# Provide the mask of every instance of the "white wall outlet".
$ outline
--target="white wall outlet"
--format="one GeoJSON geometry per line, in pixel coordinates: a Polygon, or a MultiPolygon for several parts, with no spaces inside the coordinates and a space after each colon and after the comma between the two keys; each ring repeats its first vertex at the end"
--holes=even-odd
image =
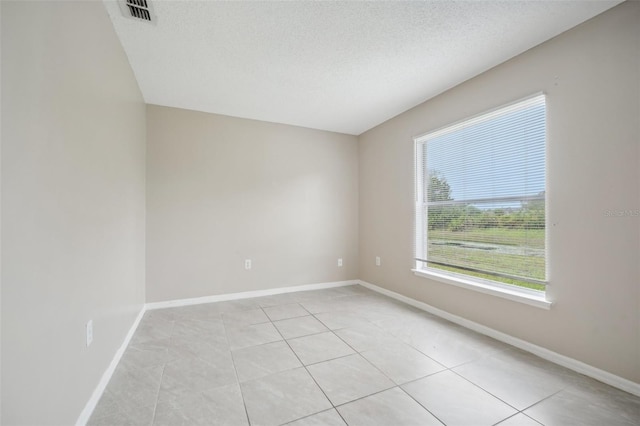
{"type": "Polygon", "coordinates": [[[376,256],[375,259],[375,265],[377,266],[381,266],[381,258],[378,256],[376,256]]]}
{"type": "Polygon", "coordinates": [[[340,267],[344,266],[343,265],[343,259],[341,258],[339,258],[337,262],[337,266],[340,267]]]}
{"type": "Polygon", "coordinates": [[[89,320],[86,325],[86,345],[88,348],[91,344],[93,340],[93,321],[89,320]]]}
{"type": "Polygon", "coordinates": [[[246,270],[250,270],[252,267],[252,263],[251,259],[246,259],[245,262],[245,268],[246,270]]]}

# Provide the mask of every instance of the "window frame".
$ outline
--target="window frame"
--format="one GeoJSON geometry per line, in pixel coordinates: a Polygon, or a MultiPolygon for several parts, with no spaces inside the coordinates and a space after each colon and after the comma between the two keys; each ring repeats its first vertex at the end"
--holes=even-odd
{"type": "MultiPolygon", "coordinates": [[[[548,298],[547,290],[542,291],[468,275],[426,266],[428,241],[427,237],[428,229],[425,220],[428,224],[428,215],[422,215],[422,209],[426,207],[425,193],[426,165],[423,160],[428,139],[432,139],[436,135],[475,121],[481,121],[487,117],[495,114],[499,117],[500,112],[543,96],[545,107],[545,121],[548,108],[548,97],[543,91],[534,94],[463,119],[417,136],[413,138],[414,145],[414,266],[411,271],[417,276],[503,298],[550,310],[552,303],[548,298]]],[[[545,151],[544,155],[545,177],[545,193],[544,197],[545,207],[545,280],[540,282],[549,285],[549,257],[548,244],[549,240],[548,223],[548,158],[548,128],[545,122],[545,151]]]]}

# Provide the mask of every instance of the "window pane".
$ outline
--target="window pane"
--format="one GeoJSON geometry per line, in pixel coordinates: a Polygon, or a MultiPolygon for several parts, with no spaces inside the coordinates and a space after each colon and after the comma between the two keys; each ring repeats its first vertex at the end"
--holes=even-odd
{"type": "Polygon", "coordinates": [[[423,229],[416,229],[417,237],[416,258],[424,260],[421,267],[432,268],[543,290],[546,277],[545,225],[545,181],[546,117],[544,97],[540,96],[444,129],[418,139],[418,185],[416,222],[423,229]]]}

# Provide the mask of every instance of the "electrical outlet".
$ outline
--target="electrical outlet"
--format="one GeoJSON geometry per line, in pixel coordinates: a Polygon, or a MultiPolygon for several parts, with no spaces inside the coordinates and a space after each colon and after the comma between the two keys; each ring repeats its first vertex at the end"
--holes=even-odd
{"type": "Polygon", "coordinates": [[[338,267],[342,267],[343,265],[343,259],[341,258],[339,258],[337,263],[338,267]]]}
{"type": "Polygon", "coordinates": [[[381,266],[381,258],[378,256],[376,256],[375,259],[375,265],[377,266],[381,266]]]}
{"type": "Polygon", "coordinates": [[[92,320],[89,320],[86,325],[86,345],[88,348],[91,344],[93,340],[93,324],[92,320]]]}
{"type": "Polygon", "coordinates": [[[245,262],[245,268],[246,270],[250,270],[252,267],[252,263],[251,259],[246,259],[245,262]]]}

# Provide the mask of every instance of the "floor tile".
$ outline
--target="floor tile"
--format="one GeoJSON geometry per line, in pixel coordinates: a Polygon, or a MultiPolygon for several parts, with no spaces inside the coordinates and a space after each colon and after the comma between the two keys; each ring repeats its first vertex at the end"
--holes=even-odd
{"type": "Polygon", "coordinates": [[[404,315],[400,315],[396,312],[387,318],[376,320],[373,323],[390,334],[402,339],[417,336],[424,336],[426,333],[431,335],[445,332],[449,329],[461,327],[450,322],[434,316],[425,312],[414,312],[412,311],[404,315]]]}
{"type": "Polygon", "coordinates": [[[270,374],[301,367],[302,365],[287,343],[282,341],[235,350],[232,354],[239,380],[242,382],[266,376],[270,374]]]}
{"type": "Polygon", "coordinates": [[[499,423],[495,426],[541,426],[541,424],[522,413],[519,413],[499,423]]]}
{"type": "Polygon", "coordinates": [[[195,338],[181,338],[175,337],[164,343],[168,350],[168,362],[186,358],[195,357],[199,358],[205,361],[214,360],[225,356],[230,352],[230,348],[228,344],[225,336],[210,336],[195,338]]]}
{"type": "Polygon", "coordinates": [[[266,323],[270,321],[262,309],[254,309],[250,310],[230,312],[222,314],[223,319],[225,324],[228,324],[234,326],[243,326],[264,323],[266,323]]]}
{"type": "Polygon", "coordinates": [[[195,425],[197,421],[181,411],[172,409],[160,403],[156,408],[153,418],[153,426],[180,426],[195,425]]]}
{"type": "Polygon", "coordinates": [[[154,367],[162,366],[170,360],[170,356],[168,347],[161,345],[150,346],[142,344],[141,346],[136,346],[130,345],[125,351],[120,361],[120,365],[132,369],[144,369],[154,367]]]}
{"type": "Polygon", "coordinates": [[[366,303],[365,302],[366,309],[360,309],[359,312],[362,317],[375,324],[386,321],[405,321],[415,315],[420,315],[424,312],[412,307],[393,300],[383,299],[376,297],[368,297],[366,303]]]}
{"type": "Polygon", "coordinates": [[[160,400],[166,400],[185,393],[201,392],[213,388],[235,383],[237,382],[235,371],[231,358],[230,354],[213,359],[206,362],[198,358],[187,358],[174,361],[166,364],[162,378],[160,400]]]}
{"type": "Polygon", "coordinates": [[[174,327],[175,321],[171,321],[164,318],[154,318],[152,319],[143,317],[138,327],[131,340],[131,344],[135,344],[150,341],[162,339],[171,337],[174,327]]]}
{"type": "Polygon", "coordinates": [[[205,339],[209,336],[224,336],[225,331],[223,323],[219,320],[212,321],[188,318],[189,319],[184,319],[176,320],[171,336],[175,338],[184,338],[205,339]]]}
{"type": "Polygon", "coordinates": [[[299,299],[298,294],[300,292],[292,292],[288,293],[285,293],[267,296],[259,297],[251,300],[256,301],[262,308],[279,306],[282,305],[286,305],[297,304],[299,299]]]}
{"type": "Polygon", "coordinates": [[[223,310],[220,302],[215,303],[210,303],[193,305],[174,308],[170,309],[175,312],[175,316],[178,318],[186,318],[203,320],[214,321],[218,321],[222,319],[222,314],[223,310]]]}
{"type": "Polygon", "coordinates": [[[210,304],[212,309],[218,311],[223,314],[233,312],[250,310],[259,309],[260,307],[257,301],[253,298],[248,298],[244,299],[240,299],[225,301],[218,302],[210,304]]]}
{"type": "Polygon", "coordinates": [[[460,328],[460,326],[425,312],[412,312],[407,315],[398,315],[397,313],[391,317],[374,321],[375,325],[395,336],[401,337],[403,332],[409,336],[416,335],[426,332],[430,334],[437,334],[452,328],[460,328]]]}
{"type": "Polygon", "coordinates": [[[375,300],[367,296],[357,295],[345,295],[328,301],[332,304],[332,308],[329,312],[345,311],[356,312],[360,314],[370,311],[376,304],[375,300]]]}
{"type": "Polygon", "coordinates": [[[328,288],[330,289],[314,290],[297,292],[296,294],[298,298],[299,303],[307,301],[323,301],[334,300],[341,297],[346,296],[337,288],[328,288]]]}
{"type": "Polygon", "coordinates": [[[144,313],[143,320],[148,320],[163,319],[169,321],[174,321],[181,318],[181,308],[163,308],[159,309],[149,309],[144,313]]]}
{"type": "Polygon", "coordinates": [[[163,373],[163,366],[159,366],[141,370],[134,368],[132,369],[119,365],[113,375],[107,387],[107,391],[112,395],[116,403],[122,411],[154,405],[157,398],[163,373]]]}
{"type": "Polygon", "coordinates": [[[277,321],[273,323],[285,339],[289,339],[323,332],[328,330],[322,323],[312,316],[302,316],[304,317],[293,318],[277,321]]]}
{"type": "Polygon", "coordinates": [[[340,310],[336,303],[330,300],[310,300],[308,301],[303,301],[300,303],[304,308],[304,309],[313,314],[321,313],[326,312],[331,312],[335,311],[340,310]]]}
{"type": "Polygon", "coordinates": [[[335,409],[330,409],[295,421],[287,424],[287,426],[346,426],[346,424],[338,413],[335,409]]]}
{"type": "Polygon", "coordinates": [[[93,411],[91,415],[90,422],[94,421],[103,417],[109,416],[121,411],[121,409],[115,396],[106,388],[101,397],[93,411]]]}
{"type": "Polygon", "coordinates": [[[402,386],[404,390],[441,421],[448,425],[473,425],[478,426],[495,424],[515,414],[516,410],[483,390],[450,371],[444,371],[402,386]]]}
{"type": "Polygon", "coordinates": [[[355,353],[352,349],[339,338],[331,332],[326,332],[288,340],[289,345],[300,359],[304,365],[308,365],[340,357],[355,353]]]}
{"type": "Polygon", "coordinates": [[[369,289],[358,284],[353,285],[349,285],[335,288],[340,294],[349,295],[355,295],[366,296],[377,295],[377,293],[369,289]]]}
{"type": "Polygon", "coordinates": [[[271,321],[275,321],[309,315],[309,312],[304,309],[300,304],[296,303],[294,304],[290,304],[267,307],[263,308],[264,311],[270,319],[271,321]]]}
{"type": "Polygon", "coordinates": [[[241,387],[250,421],[252,425],[279,425],[331,408],[331,404],[309,374],[304,368],[298,368],[242,383],[241,387]]]}
{"type": "Polygon", "coordinates": [[[409,426],[419,425],[423,426],[434,425],[442,426],[442,423],[413,399],[400,389],[396,387],[352,402],[338,407],[337,409],[346,421],[349,426],[387,426],[389,425],[400,426],[404,425],[409,426]]]}
{"type": "Polygon", "coordinates": [[[397,384],[403,384],[443,370],[445,367],[404,343],[397,344],[379,348],[369,351],[362,352],[361,355],[379,369],[392,380],[397,384]]]}
{"type": "Polygon", "coordinates": [[[135,426],[151,426],[154,418],[154,405],[151,406],[139,407],[122,411],[118,411],[110,413],[106,416],[95,418],[92,416],[87,423],[87,426],[135,426]]]}
{"type": "Polygon", "coordinates": [[[312,365],[308,367],[309,371],[331,401],[335,405],[339,405],[393,387],[394,383],[387,378],[374,367],[358,354],[352,355],[312,365]]]}
{"type": "Polygon", "coordinates": [[[214,388],[203,392],[185,393],[169,400],[160,401],[156,408],[154,425],[165,425],[169,426],[178,425],[210,424],[223,425],[249,425],[241,393],[237,383],[225,386],[214,388]]]}
{"type": "Polygon", "coordinates": [[[336,330],[335,333],[358,352],[372,350],[381,347],[387,347],[400,344],[402,342],[374,325],[368,325],[366,326],[360,326],[336,330]]]}
{"type": "Polygon", "coordinates": [[[230,347],[232,350],[283,340],[277,329],[270,323],[264,323],[239,327],[233,326],[227,326],[227,337],[230,347]]]}
{"type": "Polygon", "coordinates": [[[640,424],[640,399],[631,395],[604,385],[597,384],[593,387],[575,388],[568,388],[524,411],[525,414],[543,424],[549,426],[557,425],[596,426],[600,425],[615,426],[628,426],[640,424]],[[603,391],[599,393],[598,388],[599,386],[603,391]]]}
{"type": "Polygon", "coordinates": [[[405,335],[401,340],[417,349],[426,355],[449,368],[455,367],[469,362],[477,360],[502,350],[507,349],[505,345],[456,326],[451,327],[421,331],[415,330],[413,335],[409,336],[405,335]]]}
{"type": "Polygon", "coordinates": [[[206,406],[210,407],[210,410],[213,414],[207,417],[208,424],[225,425],[248,425],[248,419],[239,385],[234,383],[234,384],[208,390],[203,392],[203,395],[206,406]]]}
{"type": "Polygon", "coordinates": [[[552,395],[565,388],[567,384],[562,378],[538,366],[531,355],[525,355],[516,351],[508,351],[465,364],[453,370],[468,380],[512,406],[520,410],[524,409],[552,395]]]}
{"type": "Polygon", "coordinates": [[[332,330],[336,330],[344,328],[370,325],[369,321],[368,321],[356,313],[345,311],[339,311],[335,312],[328,312],[316,314],[315,317],[323,323],[328,328],[332,330]]]}

